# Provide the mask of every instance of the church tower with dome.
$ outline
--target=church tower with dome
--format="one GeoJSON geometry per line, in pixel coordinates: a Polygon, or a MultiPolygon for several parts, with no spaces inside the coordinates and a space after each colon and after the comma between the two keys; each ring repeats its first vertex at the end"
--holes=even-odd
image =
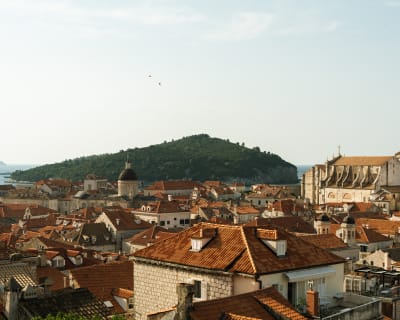
{"type": "Polygon", "coordinates": [[[136,174],[131,167],[131,163],[128,158],[125,164],[125,168],[120,174],[118,180],[118,196],[124,196],[129,198],[132,199],[138,194],[138,180],[136,174]]]}

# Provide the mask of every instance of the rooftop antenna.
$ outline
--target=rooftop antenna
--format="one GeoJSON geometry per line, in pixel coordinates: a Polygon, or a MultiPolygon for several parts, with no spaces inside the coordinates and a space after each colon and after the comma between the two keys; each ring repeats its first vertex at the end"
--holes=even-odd
{"type": "Polygon", "coordinates": [[[341,147],[339,144],[337,148],[338,148],[338,156],[341,156],[341,147]]]}

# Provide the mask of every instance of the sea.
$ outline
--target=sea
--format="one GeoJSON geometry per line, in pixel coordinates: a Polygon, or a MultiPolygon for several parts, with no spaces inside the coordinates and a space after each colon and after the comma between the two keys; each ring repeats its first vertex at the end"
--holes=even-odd
{"type": "Polygon", "coordinates": [[[299,181],[302,179],[302,176],[304,173],[306,171],[313,166],[311,165],[297,165],[297,174],[299,181]]]}
{"type": "Polygon", "coordinates": [[[6,184],[10,184],[14,183],[9,178],[12,172],[16,171],[17,170],[26,170],[34,167],[36,165],[24,164],[5,164],[7,165],[0,164],[0,185],[6,184]]]}

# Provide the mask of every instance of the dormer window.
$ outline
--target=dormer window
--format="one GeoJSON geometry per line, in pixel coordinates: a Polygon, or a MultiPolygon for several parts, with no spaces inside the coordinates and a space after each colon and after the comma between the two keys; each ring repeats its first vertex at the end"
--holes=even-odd
{"type": "Polygon", "coordinates": [[[196,232],[191,238],[191,251],[195,251],[197,252],[203,249],[206,244],[216,235],[217,231],[217,229],[213,228],[209,228],[207,229],[201,229],[196,232]]]}
{"type": "Polygon", "coordinates": [[[262,229],[257,229],[257,237],[273,251],[275,252],[275,253],[278,257],[282,257],[286,255],[287,249],[287,240],[283,238],[279,231],[278,230],[262,229]]]}
{"type": "Polygon", "coordinates": [[[65,260],[64,258],[60,256],[56,256],[52,261],[52,266],[58,268],[64,267],[65,265],[65,260]]]}

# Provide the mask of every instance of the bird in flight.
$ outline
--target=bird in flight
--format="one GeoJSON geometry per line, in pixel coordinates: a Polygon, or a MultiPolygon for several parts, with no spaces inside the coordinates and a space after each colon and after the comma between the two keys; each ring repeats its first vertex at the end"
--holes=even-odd
{"type": "Polygon", "coordinates": [[[158,85],[161,86],[161,82],[158,82],[158,85]]]}
{"type": "Polygon", "coordinates": [[[148,75],[149,78],[153,77],[151,76],[153,75],[148,75]]]}

